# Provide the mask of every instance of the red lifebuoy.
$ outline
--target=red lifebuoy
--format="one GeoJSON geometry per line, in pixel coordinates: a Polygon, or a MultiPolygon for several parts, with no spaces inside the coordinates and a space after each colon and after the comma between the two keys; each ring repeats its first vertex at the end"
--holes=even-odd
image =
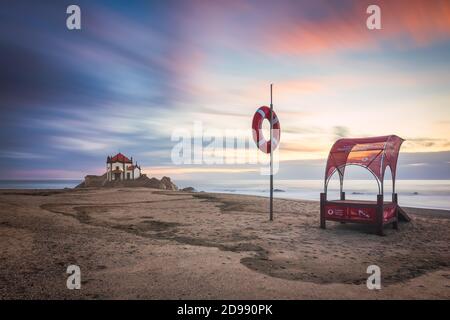
{"type": "MultiPolygon", "coordinates": [[[[270,153],[272,143],[264,138],[262,130],[262,124],[265,118],[270,121],[270,108],[266,106],[261,106],[256,112],[253,118],[252,126],[253,132],[253,138],[258,148],[262,151],[266,153],[270,153]]],[[[273,146],[273,150],[277,149],[280,139],[280,123],[277,117],[275,112],[273,110],[272,114],[273,118],[272,131],[273,135],[272,138],[273,146]]]]}

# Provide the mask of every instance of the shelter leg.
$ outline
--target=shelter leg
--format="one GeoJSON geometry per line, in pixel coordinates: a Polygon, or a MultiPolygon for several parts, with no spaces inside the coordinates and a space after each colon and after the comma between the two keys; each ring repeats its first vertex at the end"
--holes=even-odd
{"type": "Polygon", "coordinates": [[[392,227],[394,228],[392,229],[398,230],[398,221],[394,221],[392,227]]]}
{"type": "Polygon", "coordinates": [[[392,196],[392,201],[395,205],[395,220],[392,225],[393,229],[398,230],[398,198],[397,193],[393,193],[392,196]]]}
{"type": "Polygon", "coordinates": [[[382,236],[384,235],[383,230],[383,195],[379,194],[378,196],[377,194],[377,202],[376,215],[377,219],[376,224],[376,231],[377,235],[382,236]]]}
{"type": "Polygon", "coordinates": [[[385,235],[383,231],[383,226],[377,225],[377,227],[376,234],[380,236],[384,236],[385,235]]]}
{"type": "MultiPolygon", "coordinates": [[[[340,193],[340,200],[343,201],[345,200],[345,193],[346,192],[342,191],[340,193]]],[[[346,222],[344,221],[340,221],[341,224],[346,224],[346,222]]]]}
{"type": "Polygon", "coordinates": [[[321,193],[320,196],[320,226],[322,229],[326,229],[325,209],[326,195],[326,193],[321,193]]]}
{"type": "Polygon", "coordinates": [[[392,196],[392,202],[397,205],[398,203],[398,197],[397,193],[393,193],[392,196]]]}

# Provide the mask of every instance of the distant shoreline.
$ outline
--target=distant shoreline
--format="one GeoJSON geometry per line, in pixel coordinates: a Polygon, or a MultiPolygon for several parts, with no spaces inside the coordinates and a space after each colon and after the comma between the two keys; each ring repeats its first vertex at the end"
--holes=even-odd
{"type": "MultiPolygon", "coordinates": [[[[82,190],[77,188],[48,189],[0,189],[0,195],[17,194],[25,195],[28,194],[32,195],[36,193],[59,193],[82,190]]],[[[421,207],[401,206],[404,208],[412,211],[413,213],[421,215],[428,215],[445,218],[450,218],[450,210],[448,209],[433,208],[427,207],[421,207]]],[[[249,194],[233,192],[215,192],[205,191],[185,192],[180,189],[179,191],[167,190],[170,191],[191,194],[213,194],[219,196],[226,196],[232,195],[244,197],[252,197],[268,199],[270,196],[249,194]]],[[[291,201],[305,203],[318,203],[319,200],[288,198],[275,196],[274,198],[281,201],[291,201]]],[[[108,189],[113,190],[115,189],[119,190],[124,189],[134,189],[134,187],[127,187],[123,186],[121,187],[94,187],[84,188],[84,190],[99,190],[103,189],[108,190],[108,189]]],[[[150,190],[154,189],[148,188],[150,190]]]]}
{"type": "MultiPolygon", "coordinates": [[[[399,180],[397,183],[400,205],[404,207],[430,209],[450,211],[450,204],[447,199],[450,199],[450,180],[399,180]]],[[[213,193],[220,193],[250,195],[261,197],[268,197],[268,185],[262,180],[242,180],[210,182],[191,180],[174,180],[175,184],[181,189],[185,187],[193,187],[198,191],[203,191],[213,193]]],[[[318,201],[320,192],[322,192],[322,180],[276,180],[275,189],[282,190],[274,193],[274,197],[285,199],[313,201],[318,201]]],[[[0,180],[0,190],[10,189],[20,190],[24,189],[31,190],[59,189],[72,188],[80,184],[82,180],[70,179],[51,179],[47,180],[0,180]]],[[[376,198],[375,184],[371,181],[367,180],[349,180],[346,185],[347,197],[351,199],[372,200],[376,198]]],[[[334,189],[330,188],[328,195],[329,199],[337,199],[338,195],[335,185],[334,189]]],[[[389,189],[385,190],[385,198],[387,201],[390,197],[389,189]]]]}

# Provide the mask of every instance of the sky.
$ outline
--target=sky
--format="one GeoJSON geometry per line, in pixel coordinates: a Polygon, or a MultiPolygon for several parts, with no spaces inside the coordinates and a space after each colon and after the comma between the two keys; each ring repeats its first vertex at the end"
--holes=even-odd
{"type": "Polygon", "coordinates": [[[81,179],[88,174],[102,174],[105,170],[106,157],[121,152],[136,159],[145,172],[152,176],[168,175],[177,179],[248,177],[257,174],[254,167],[243,165],[175,165],[170,156],[176,142],[170,138],[177,129],[193,130],[194,122],[200,122],[205,130],[248,130],[257,107],[270,104],[269,85],[274,83],[274,107],[281,124],[281,141],[279,151],[281,177],[300,179],[322,179],[326,156],[334,141],[341,137],[361,137],[395,134],[407,140],[402,145],[398,177],[406,179],[450,179],[450,2],[445,0],[379,1],[304,1],[195,1],[40,1],[6,0],[1,3],[0,19],[0,179],[81,179]],[[81,9],[81,30],[67,30],[66,7],[76,3],[81,9]],[[368,30],[366,7],[376,3],[381,9],[382,30],[368,30]]]}

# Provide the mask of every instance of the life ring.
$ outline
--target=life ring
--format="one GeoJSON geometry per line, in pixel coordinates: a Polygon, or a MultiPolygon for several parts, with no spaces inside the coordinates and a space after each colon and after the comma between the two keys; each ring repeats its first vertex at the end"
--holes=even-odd
{"type": "MultiPolygon", "coordinates": [[[[256,111],[254,115],[252,124],[253,134],[253,138],[258,148],[262,151],[266,153],[270,153],[272,144],[271,141],[267,141],[264,137],[262,130],[262,124],[265,118],[270,121],[270,108],[266,106],[262,106],[256,111]]],[[[273,118],[272,129],[273,129],[272,134],[273,150],[277,149],[280,139],[280,123],[275,112],[272,111],[273,118]]]]}

